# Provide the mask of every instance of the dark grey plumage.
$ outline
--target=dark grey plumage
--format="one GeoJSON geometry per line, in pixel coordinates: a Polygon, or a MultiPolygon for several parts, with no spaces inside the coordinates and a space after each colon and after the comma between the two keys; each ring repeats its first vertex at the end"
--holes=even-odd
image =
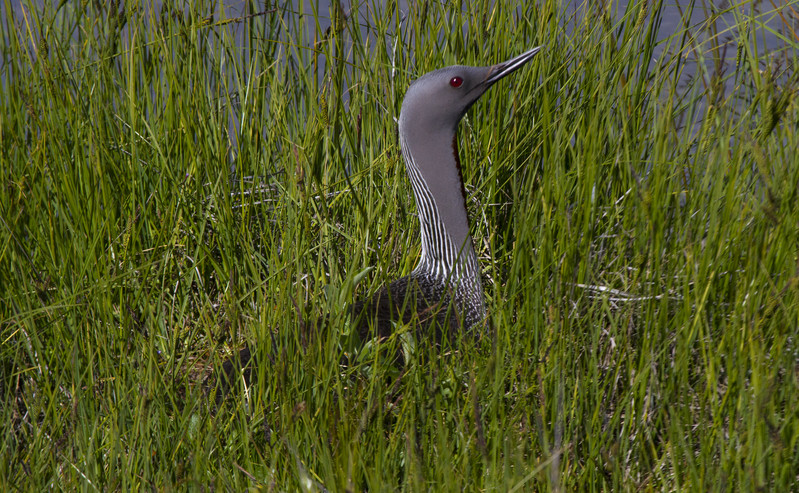
{"type": "Polygon", "coordinates": [[[461,327],[472,327],[480,322],[479,314],[482,300],[468,302],[468,297],[454,292],[451,286],[437,282],[429,277],[412,274],[392,282],[367,299],[360,300],[353,304],[351,311],[356,320],[359,335],[362,341],[374,336],[388,337],[395,331],[395,324],[408,324],[417,322],[419,331],[424,332],[432,326],[436,329],[435,337],[439,340],[447,333],[453,333],[461,327]]]}
{"type": "Polygon", "coordinates": [[[457,127],[465,112],[496,82],[525,64],[539,51],[539,47],[500,64],[486,67],[451,66],[428,73],[413,82],[404,98],[399,121],[399,136],[402,153],[413,189],[420,220],[422,251],[419,263],[410,275],[388,284],[370,299],[355,302],[352,313],[359,319],[359,332],[364,339],[373,332],[382,337],[390,335],[396,322],[408,323],[418,317],[420,332],[434,325],[439,333],[475,329],[484,321],[485,311],[479,265],[470,236],[465,194],[457,147],[457,127]]]}

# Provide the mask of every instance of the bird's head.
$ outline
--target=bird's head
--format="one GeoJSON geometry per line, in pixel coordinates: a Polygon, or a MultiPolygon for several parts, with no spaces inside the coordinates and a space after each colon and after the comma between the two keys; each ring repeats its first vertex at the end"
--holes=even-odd
{"type": "Polygon", "coordinates": [[[423,131],[455,131],[459,122],[468,109],[497,81],[512,73],[525,64],[542,48],[537,47],[507,61],[487,67],[477,67],[457,65],[443,68],[427,73],[413,82],[406,93],[400,115],[400,130],[423,131]]]}

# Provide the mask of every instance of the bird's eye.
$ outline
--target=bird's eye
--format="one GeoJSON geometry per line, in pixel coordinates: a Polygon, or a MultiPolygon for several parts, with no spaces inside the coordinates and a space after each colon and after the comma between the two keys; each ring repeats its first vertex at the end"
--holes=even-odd
{"type": "Polygon", "coordinates": [[[463,80],[460,76],[455,76],[450,79],[449,83],[452,87],[457,88],[458,88],[463,84],[463,80]]]}

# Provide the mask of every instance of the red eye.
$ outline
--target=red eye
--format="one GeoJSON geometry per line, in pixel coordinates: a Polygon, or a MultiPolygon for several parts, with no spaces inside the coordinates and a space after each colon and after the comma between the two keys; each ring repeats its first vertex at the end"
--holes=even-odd
{"type": "Polygon", "coordinates": [[[463,79],[458,76],[454,76],[456,77],[451,78],[449,82],[452,87],[456,88],[460,87],[463,83],[463,79]]]}

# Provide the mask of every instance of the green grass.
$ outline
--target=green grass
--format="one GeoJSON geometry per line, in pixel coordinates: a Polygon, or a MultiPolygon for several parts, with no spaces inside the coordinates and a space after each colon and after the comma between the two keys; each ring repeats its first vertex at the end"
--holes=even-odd
{"type": "MultiPolygon", "coordinates": [[[[740,15],[739,46],[733,72],[721,73],[710,62],[686,93],[674,89],[684,53],[697,47],[687,30],[667,40],[673,50],[649,69],[642,64],[655,48],[652,20],[635,5],[614,19],[597,11],[569,37],[553,4],[519,9],[482,2],[412,2],[404,20],[391,2],[363,17],[321,12],[270,11],[250,18],[228,19],[190,1],[179,10],[156,12],[128,1],[116,17],[102,1],[74,11],[73,2],[11,17],[7,1],[0,37],[0,400],[0,480],[5,490],[264,489],[286,491],[480,490],[509,491],[668,490],[797,491],[799,486],[799,150],[795,36],[780,67],[749,34],[758,19],[740,15]],[[363,352],[358,362],[342,367],[351,291],[363,295],[412,269],[419,254],[419,232],[393,122],[411,78],[456,61],[471,64],[496,63],[535,45],[546,46],[534,62],[498,85],[471,110],[459,131],[475,246],[481,259],[491,321],[479,341],[467,336],[439,349],[420,338],[406,368],[398,369],[380,351],[363,352]],[[202,380],[247,340],[263,362],[257,384],[218,406],[206,395],[202,380]],[[334,328],[323,337],[308,337],[311,325],[324,316],[334,328]],[[331,14],[334,28],[323,33],[313,19],[331,14]],[[725,76],[735,81],[735,95],[721,90],[725,76]]],[[[720,55],[718,34],[706,45],[709,60],[720,55]]]]}

